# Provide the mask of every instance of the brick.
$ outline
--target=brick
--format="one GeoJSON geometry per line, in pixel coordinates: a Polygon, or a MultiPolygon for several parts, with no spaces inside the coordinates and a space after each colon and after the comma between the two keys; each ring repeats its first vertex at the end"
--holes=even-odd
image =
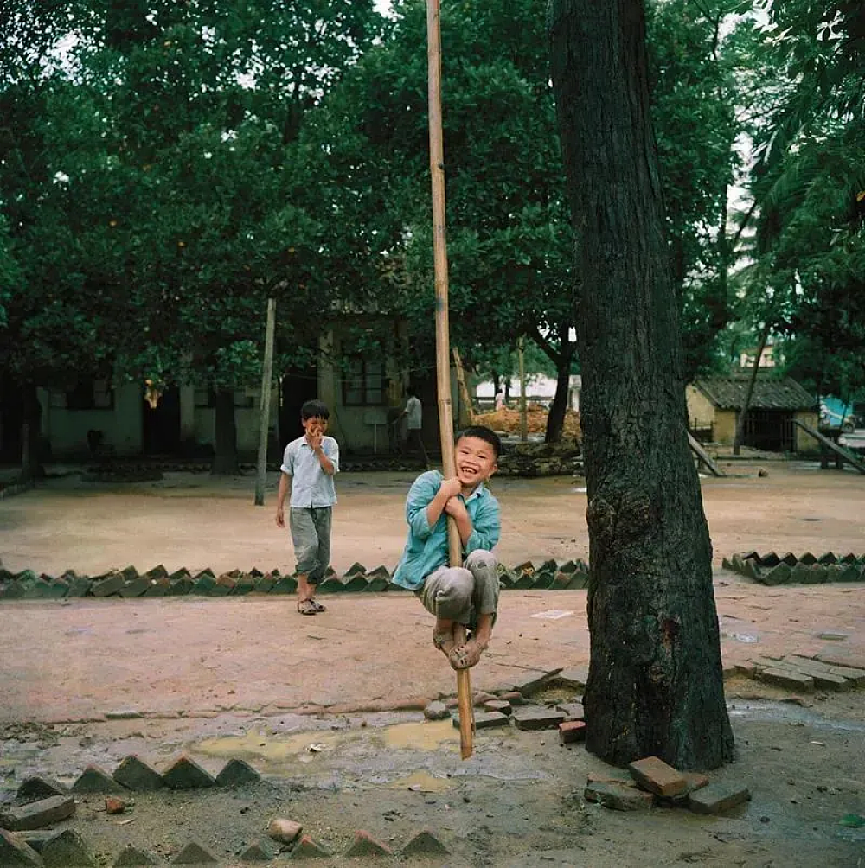
{"type": "Polygon", "coordinates": [[[429,720],[433,721],[446,719],[450,717],[450,712],[443,701],[435,701],[428,704],[424,709],[424,717],[429,720]]]}
{"type": "Polygon", "coordinates": [[[585,719],[585,713],[583,704],[579,702],[574,702],[570,703],[564,703],[556,705],[556,710],[563,712],[566,716],[568,720],[580,721],[585,719]]]}
{"type": "Polygon", "coordinates": [[[599,783],[613,783],[632,788],[636,788],[637,786],[629,771],[623,769],[611,768],[603,771],[589,773],[587,779],[587,785],[599,783]]]}
{"type": "MultiPolygon", "coordinates": [[[[479,712],[474,715],[475,729],[483,729],[509,725],[509,717],[499,712],[479,712]]],[[[452,719],[454,728],[459,728],[460,722],[458,715],[453,715],[452,719]]]]}
{"type": "Polygon", "coordinates": [[[38,868],[43,864],[40,855],[28,845],[18,836],[0,828],[0,865],[15,868],[19,866],[34,866],[38,868]]]}
{"type": "Polygon", "coordinates": [[[629,764],[629,770],[639,786],[657,795],[670,797],[680,795],[688,790],[687,780],[680,772],[657,757],[651,756],[629,764]]]}
{"type": "Polygon", "coordinates": [[[182,755],[161,774],[165,785],[172,789],[186,789],[205,788],[214,786],[215,782],[212,776],[193,760],[186,755],[182,755]]]}
{"type": "Polygon", "coordinates": [[[156,861],[150,854],[131,845],[127,845],[119,855],[113,864],[115,868],[135,868],[135,866],[146,866],[155,865],[156,861]]]}
{"type": "Polygon", "coordinates": [[[415,856],[420,857],[440,856],[449,855],[449,850],[434,833],[428,830],[422,830],[413,836],[402,850],[402,855],[405,857],[415,856]]]}
{"type": "Polygon", "coordinates": [[[797,673],[791,669],[787,670],[780,668],[765,668],[759,674],[759,679],[767,683],[782,687],[809,692],[814,690],[814,682],[813,678],[807,675],[797,673]]]}
{"type": "Polygon", "coordinates": [[[10,831],[23,831],[44,828],[69,818],[75,813],[75,802],[71,796],[54,796],[21,806],[12,806],[0,816],[0,825],[10,831]]]}
{"type": "Polygon", "coordinates": [[[496,712],[507,715],[511,713],[511,705],[507,700],[495,699],[485,702],[483,705],[484,710],[488,712],[496,712]]]}
{"type": "Polygon", "coordinates": [[[113,796],[108,796],[105,801],[105,809],[107,814],[112,815],[121,814],[125,812],[127,805],[126,801],[120,798],[113,796]]]}
{"type": "Polygon", "coordinates": [[[41,855],[46,868],[85,868],[90,868],[96,864],[83,839],[78,833],[71,829],[66,829],[54,836],[44,844],[41,855]]]}
{"type": "Polygon", "coordinates": [[[584,793],[584,798],[590,802],[594,802],[615,810],[628,811],[646,810],[652,807],[653,801],[653,795],[636,788],[613,782],[595,782],[587,784],[584,793]]]}
{"type": "Polygon", "coordinates": [[[114,793],[122,793],[123,788],[103,770],[96,765],[89,765],[85,769],[72,786],[72,791],[76,793],[91,793],[95,794],[114,793]]]}
{"type": "Polygon", "coordinates": [[[375,839],[367,832],[363,830],[356,831],[354,841],[345,853],[345,857],[350,858],[365,858],[383,856],[392,856],[393,852],[390,848],[375,839]]]}
{"type": "Polygon", "coordinates": [[[282,844],[290,845],[301,835],[303,827],[300,823],[286,818],[276,817],[268,824],[268,834],[270,838],[282,844]]]}
{"type": "Polygon", "coordinates": [[[125,788],[136,791],[152,791],[162,788],[164,784],[162,777],[158,772],[135,755],[129,755],[123,759],[112,775],[115,781],[125,788]]]}
{"type": "Polygon", "coordinates": [[[17,789],[16,798],[19,802],[25,803],[38,800],[48,798],[52,796],[62,795],[66,793],[66,788],[58,782],[50,779],[37,776],[33,776],[24,779],[17,789]]]}
{"type": "Polygon", "coordinates": [[[260,774],[249,764],[242,760],[234,758],[229,761],[218,774],[215,780],[217,786],[224,787],[239,787],[259,782],[261,778],[260,774]]]}
{"type": "Polygon", "coordinates": [[[585,739],[586,729],[586,725],[584,721],[566,721],[559,724],[559,736],[561,744],[569,744],[579,742],[585,739]]]}
{"type": "Polygon", "coordinates": [[[331,858],[331,852],[315,841],[308,835],[304,835],[291,853],[291,858],[299,860],[305,859],[331,858]]]}
{"type": "Polygon", "coordinates": [[[499,693],[499,699],[509,702],[513,706],[525,704],[525,700],[521,692],[512,690],[509,690],[499,693]]]}
{"type": "Polygon", "coordinates": [[[474,707],[482,707],[487,702],[497,699],[496,695],[483,691],[478,691],[474,693],[472,703],[474,707]]]}
{"type": "Polygon", "coordinates": [[[524,706],[513,709],[512,717],[518,730],[533,731],[559,728],[559,724],[565,722],[566,718],[562,712],[536,706],[524,706]]]}
{"type": "Polygon", "coordinates": [[[729,784],[715,783],[694,792],[689,796],[688,806],[692,812],[703,814],[719,814],[733,809],[751,798],[748,788],[737,784],[729,784]]]}
{"type": "Polygon", "coordinates": [[[190,842],[171,860],[173,864],[185,864],[189,865],[212,864],[216,864],[217,860],[205,849],[195,842],[190,842]]]}

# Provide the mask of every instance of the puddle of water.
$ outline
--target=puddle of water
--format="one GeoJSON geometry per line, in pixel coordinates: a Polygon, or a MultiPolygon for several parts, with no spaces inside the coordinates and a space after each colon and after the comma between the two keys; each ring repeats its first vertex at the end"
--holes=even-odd
{"type": "Polygon", "coordinates": [[[436,750],[441,744],[458,742],[459,734],[450,719],[441,721],[397,724],[386,728],[383,733],[385,746],[389,748],[421,750],[436,750]]]}
{"type": "Polygon", "coordinates": [[[452,784],[446,779],[436,777],[424,771],[416,771],[407,777],[396,780],[387,785],[389,788],[398,789],[412,789],[420,792],[429,793],[439,793],[444,792],[451,788],[452,784]]]}
{"type": "Polygon", "coordinates": [[[332,751],[341,744],[358,739],[360,734],[312,732],[272,735],[252,731],[240,736],[229,736],[206,739],[196,746],[195,751],[211,756],[223,758],[237,757],[259,759],[269,762],[277,762],[293,756],[332,751]],[[309,750],[314,744],[315,750],[309,750]]]}

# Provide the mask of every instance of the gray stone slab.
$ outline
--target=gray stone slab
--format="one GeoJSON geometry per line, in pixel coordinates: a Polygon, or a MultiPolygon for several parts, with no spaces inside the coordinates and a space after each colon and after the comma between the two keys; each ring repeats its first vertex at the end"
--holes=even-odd
{"type": "Polygon", "coordinates": [[[567,719],[565,713],[543,707],[529,705],[514,708],[511,715],[518,730],[531,731],[553,729],[557,729],[559,724],[567,719]]]}
{"type": "Polygon", "coordinates": [[[611,809],[623,811],[630,811],[647,810],[653,806],[653,795],[636,788],[614,782],[594,782],[588,783],[584,791],[584,798],[590,802],[595,802],[611,809]]]}
{"type": "Polygon", "coordinates": [[[730,810],[742,804],[751,798],[748,788],[740,784],[713,783],[691,793],[688,800],[688,805],[691,811],[702,814],[719,814],[730,810]]]}
{"type": "Polygon", "coordinates": [[[75,803],[72,796],[54,796],[24,805],[11,807],[0,816],[0,826],[12,831],[22,831],[45,828],[69,818],[75,813],[75,803]]]}

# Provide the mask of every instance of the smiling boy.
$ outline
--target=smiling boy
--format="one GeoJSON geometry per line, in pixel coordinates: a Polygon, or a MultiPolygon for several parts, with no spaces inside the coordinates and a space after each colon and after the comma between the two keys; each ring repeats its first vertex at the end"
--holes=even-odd
{"type": "Polygon", "coordinates": [[[499,504],[484,484],[496,470],[501,445],[498,436],[486,426],[471,426],[457,435],[455,446],[456,476],[446,480],[438,470],[422,473],[414,482],[407,497],[406,516],[409,527],[407,543],[393,579],[395,583],[416,592],[427,610],[436,616],[432,643],[447,656],[454,669],[475,666],[489,643],[496,618],[499,590],[496,557],[491,553],[500,536],[499,504]],[[459,534],[464,561],[462,567],[448,566],[447,515],[454,518],[459,534]]]}

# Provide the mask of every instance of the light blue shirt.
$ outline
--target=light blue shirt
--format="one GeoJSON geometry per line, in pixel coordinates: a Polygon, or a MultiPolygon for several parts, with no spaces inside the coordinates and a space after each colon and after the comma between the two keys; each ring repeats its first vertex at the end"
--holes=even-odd
{"type": "MultiPolygon", "coordinates": [[[[321,466],[318,458],[303,435],[289,443],[285,450],[281,470],[292,477],[292,484],[290,504],[291,508],[326,507],[333,506],[337,501],[335,490],[334,475],[325,473],[321,466]]],[[[322,449],[325,455],[333,464],[335,473],[339,471],[339,451],[337,442],[334,438],[325,436],[322,442],[322,449]]]]}
{"type": "MultiPolygon", "coordinates": [[[[410,590],[416,590],[422,586],[427,576],[439,567],[448,563],[448,546],[446,524],[446,513],[442,513],[434,526],[430,527],[426,514],[426,508],[438,492],[444,478],[439,470],[422,473],[414,482],[407,496],[406,516],[409,527],[407,542],[401,559],[393,576],[394,583],[410,590]]],[[[473,530],[463,549],[464,557],[478,549],[490,551],[498,542],[500,535],[500,515],[498,501],[482,483],[465,500],[467,510],[472,522],[473,530]]]]}

